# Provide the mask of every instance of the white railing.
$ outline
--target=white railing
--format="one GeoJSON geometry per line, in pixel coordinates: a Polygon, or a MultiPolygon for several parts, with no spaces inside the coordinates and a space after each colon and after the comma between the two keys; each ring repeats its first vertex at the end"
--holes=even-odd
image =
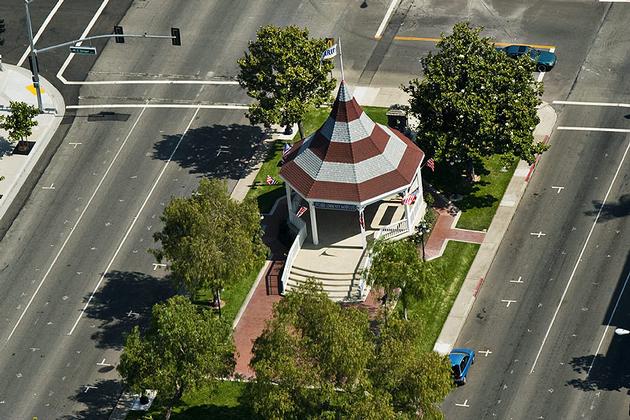
{"type": "Polygon", "coordinates": [[[298,233],[287,255],[281,279],[283,294],[286,290],[286,286],[289,275],[295,258],[299,252],[303,243],[306,238],[307,234],[306,223],[299,218],[294,215],[290,215],[291,222],[298,227],[298,233]]]}
{"type": "Polygon", "coordinates": [[[389,239],[404,233],[408,232],[407,222],[406,218],[391,224],[387,226],[383,227],[374,235],[375,239],[389,239]]]}
{"type": "Polygon", "coordinates": [[[422,209],[424,205],[424,200],[416,200],[416,201],[411,209],[409,213],[409,217],[412,225],[416,224],[416,219],[418,215],[418,214],[422,209]]]}
{"type": "Polygon", "coordinates": [[[367,281],[372,261],[372,257],[371,250],[366,249],[363,256],[357,272],[360,276],[359,285],[359,297],[361,301],[366,297],[367,281]]]}

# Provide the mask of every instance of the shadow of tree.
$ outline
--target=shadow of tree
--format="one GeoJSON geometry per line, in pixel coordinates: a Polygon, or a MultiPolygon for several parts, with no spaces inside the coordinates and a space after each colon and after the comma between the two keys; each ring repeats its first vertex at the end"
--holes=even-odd
{"type": "Polygon", "coordinates": [[[86,310],[87,317],[97,321],[97,330],[91,337],[99,348],[112,348],[120,350],[124,347],[124,335],[129,332],[133,326],[140,324],[142,326],[148,322],[152,306],[156,303],[167,299],[174,294],[171,284],[167,279],[162,279],[139,272],[112,271],[107,273],[104,285],[94,296],[92,301],[86,310]]]}
{"type": "MultiPolygon", "coordinates": [[[[620,196],[618,202],[614,203],[604,204],[600,216],[599,221],[603,222],[617,218],[624,217],[630,215],[630,194],[625,194],[620,196]]],[[[585,212],[586,215],[595,216],[599,213],[599,210],[603,203],[594,199],[593,203],[594,209],[585,212]]]]}
{"type": "Polygon", "coordinates": [[[0,137],[0,158],[8,154],[13,150],[14,146],[12,142],[11,142],[7,139],[1,136],[0,137]]]}
{"type": "Polygon", "coordinates": [[[80,411],[60,418],[65,420],[86,419],[108,419],[117,403],[122,391],[122,382],[112,379],[105,380],[100,380],[92,384],[87,388],[83,386],[75,391],[75,395],[70,397],[71,400],[84,406],[80,411]]]}
{"type": "MultiPolygon", "coordinates": [[[[598,390],[615,391],[630,390],[630,363],[616,363],[624,358],[620,355],[610,354],[618,351],[614,348],[615,344],[613,342],[606,356],[600,354],[576,357],[569,362],[575,372],[581,375],[586,375],[592,365],[593,367],[588,377],[582,378],[577,378],[569,380],[567,384],[577,389],[584,391],[594,391],[598,390]]],[[[623,347],[624,343],[617,343],[616,347],[623,347]]],[[[621,341],[615,336],[614,340],[621,341]]]]}
{"type": "MultiPolygon", "coordinates": [[[[259,127],[233,124],[206,126],[189,130],[172,159],[182,167],[189,169],[190,173],[208,177],[235,179],[241,179],[252,170],[256,163],[263,160],[265,151],[260,145],[264,133],[259,127]]],[[[180,139],[180,135],[167,135],[154,146],[154,158],[165,160],[169,159],[175,146],[180,139]]]]}

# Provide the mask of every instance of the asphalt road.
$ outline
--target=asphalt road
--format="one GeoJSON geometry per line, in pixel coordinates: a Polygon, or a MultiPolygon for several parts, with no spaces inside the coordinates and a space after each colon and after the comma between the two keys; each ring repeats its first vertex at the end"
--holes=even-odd
{"type": "MultiPolygon", "coordinates": [[[[443,405],[447,419],[504,419],[620,419],[629,417],[630,364],[627,358],[628,338],[613,336],[613,328],[630,326],[630,291],[625,286],[630,274],[630,179],[630,116],[627,108],[603,106],[555,105],[559,112],[558,127],[589,127],[622,129],[624,132],[556,130],[551,138],[551,149],[545,153],[510,226],[457,344],[479,350],[468,384],[452,392],[443,405]]],[[[622,30],[630,19],[630,7],[620,4],[612,6],[596,36],[568,97],[570,101],[629,103],[628,80],[630,58],[627,54],[628,37],[622,30]]]]}
{"type": "MultiPolygon", "coordinates": [[[[418,59],[434,47],[431,41],[398,41],[395,36],[436,37],[464,18],[484,24],[497,40],[557,45],[560,65],[545,77],[547,100],[578,94],[580,82],[571,87],[588,53],[607,5],[580,2],[526,6],[514,1],[497,8],[465,2],[416,2],[402,0],[379,42],[373,38],[390,2],[373,0],[362,10],[357,2],[342,0],[322,2],[280,0],[258,1],[170,1],[65,0],[37,45],[49,45],[80,35],[101,5],[105,7],[89,33],[107,33],[119,21],[128,33],[167,33],[172,25],[182,29],[182,47],[174,47],[166,40],[129,40],[124,44],[98,43],[99,57],[74,57],[63,73],[66,85],[55,76],[67,58],[67,52],[52,52],[42,60],[45,75],[60,88],[68,105],[99,105],[103,107],[73,111],[56,138],[61,144],[0,246],[0,333],[0,418],[106,418],[121,388],[113,366],[117,363],[125,331],[145,319],[151,305],[172,293],[146,249],[153,246],[152,233],[159,229],[159,215],[171,196],[191,194],[201,176],[227,178],[230,188],[254,163],[261,130],[250,127],[241,109],[196,109],[197,104],[244,103],[248,97],[236,86],[212,84],[163,85],[147,83],[121,84],[114,81],[169,79],[212,82],[229,80],[237,73],[236,62],[261,24],[309,26],[314,36],[342,36],[346,77],[351,84],[397,87],[419,73],[418,59]],[[152,105],[170,103],[190,108],[155,109],[152,105]],[[135,104],[137,108],[111,109],[110,104],[135,104]],[[575,27],[584,32],[582,40],[574,36],[575,27]],[[80,84],[84,80],[101,84],[80,84]]],[[[595,189],[602,186],[588,177],[584,167],[596,172],[602,184],[609,170],[586,146],[575,147],[576,133],[565,133],[568,151],[556,149],[557,161],[546,157],[535,178],[540,183],[548,165],[560,175],[567,171],[581,180],[578,198],[601,199],[595,189]]],[[[23,52],[25,37],[8,38],[3,53],[6,61],[16,63],[23,52]]],[[[0,14],[9,14],[8,27],[23,19],[19,0],[10,0],[0,5],[0,14]]],[[[57,2],[42,0],[32,4],[35,28],[57,2]]],[[[602,136],[611,160],[618,155],[621,141],[602,136]]],[[[552,238],[555,217],[538,229],[549,229],[549,235],[535,245],[552,238]]],[[[540,221],[558,207],[555,203],[531,220],[540,221]]],[[[589,219],[588,215],[576,212],[566,223],[589,219]]],[[[598,113],[583,109],[580,124],[598,113]]],[[[452,399],[475,387],[468,385],[454,393],[452,399]]],[[[497,388],[492,378],[488,378],[485,390],[497,388]]],[[[621,349],[608,360],[619,361],[621,349]]],[[[582,211],[594,210],[589,200],[582,211]]],[[[575,179],[558,178],[567,184],[575,179]]],[[[522,261],[532,264],[526,253],[522,261]]],[[[574,204],[564,204],[567,213],[574,204]]],[[[538,363],[548,363],[546,354],[538,363]]]]}
{"type": "MultiPolygon", "coordinates": [[[[238,2],[204,1],[171,2],[154,0],[134,2],[120,22],[128,33],[168,33],[171,26],[182,28],[182,47],[173,47],[168,40],[129,40],[123,45],[111,42],[97,47],[100,53],[93,65],[82,61],[88,57],[75,56],[62,74],[70,86],[54,78],[67,59],[67,52],[51,52],[44,74],[62,89],[68,105],[101,105],[97,108],[68,112],[74,117],[59,137],[60,145],[0,246],[0,418],[107,418],[121,390],[115,368],[122,346],[124,332],[145,319],[152,304],[172,294],[161,267],[155,267],[147,249],[153,246],[152,233],[159,229],[159,217],[164,206],[173,195],[189,195],[202,175],[227,179],[230,189],[260,157],[256,155],[262,134],[259,128],[249,126],[242,109],[197,109],[199,103],[244,103],[248,98],[237,86],[190,83],[168,85],[145,83],[156,80],[213,81],[231,79],[236,73],[236,59],[240,57],[259,25],[295,23],[316,28],[315,35],[334,34],[336,25],[344,24],[344,17],[364,12],[378,23],[385,9],[370,8],[367,12],[341,1],[324,8],[306,1],[296,6],[294,1],[238,2]],[[155,109],[151,105],[171,103],[184,108],[155,109]],[[111,109],[110,104],[143,105],[135,108],[111,109]],[[125,84],[121,82],[140,79],[143,83],[125,84]]],[[[64,3],[37,45],[48,45],[81,34],[103,1],[89,3],[91,13],[78,16],[79,1],[64,3]]],[[[109,19],[121,10],[113,3],[105,5],[102,16],[109,19]]],[[[114,20],[98,31],[95,26],[90,33],[109,32],[114,20]]],[[[43,21],[47,10],[43,6],[34,20],[43,21]]],[[[19,59],[20,47],[10,53],[14,63],[19,59]]],[[[10,11],[16,17],[21,9],[17,3],[10,11]]],[[[366,34],[375,29],[364,26],[366,34]]],[[[367,38],[366,46],[375,42],[367,38]]]]}

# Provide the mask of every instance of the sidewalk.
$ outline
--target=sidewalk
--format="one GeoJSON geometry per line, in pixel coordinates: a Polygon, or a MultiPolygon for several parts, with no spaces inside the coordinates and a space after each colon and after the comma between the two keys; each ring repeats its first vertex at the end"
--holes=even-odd
{"type": "MultiPolygon", "coordinates": [[[[11,206],[17,195],[26,182],[31,172],[44,153],[49,142],[61,122],[65,109],[65,105],[62,96],[51,83],[40,77],[40,81],[42,88],[42,101],[46,113],[36,116],[38,125],[33,128],[33,134],[26,140],[36,142],[28,155],[12,154],[16,145],[9,142],[7,133],[0,129],[0,177],[5,177],[0,182],[0,238],[3,236],[17,214],[21,203],[11,206]]],[[[37,106],[37,99],[32,84],[30,71],[23,68],[3,63],[0,73],[0,115],[8,115],[10,101],[20,101],[37,106]]]]}

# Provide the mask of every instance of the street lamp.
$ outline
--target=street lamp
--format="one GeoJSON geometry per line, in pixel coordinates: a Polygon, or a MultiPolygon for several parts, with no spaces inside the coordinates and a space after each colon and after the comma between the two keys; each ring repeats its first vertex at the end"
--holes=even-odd
{"type": "Polygon", "coordinates": [[[630,334],[630,331],[625,329],[620,328],[616,328],[618,329],[615,329],[615,334],[621,336],[630,334]]]}
{"type": "Polygon", "coordinates": [[[422,248],[422,255],[423,261],[426,261],[425,250],[424,234],[430,232],[430,228],[428,223],[424,220],[423,221],[422,219],[416,227],[416,235],[419,236],[422,248]]]}
{"type": "Polygon", "coordinates": [[[24,0],[25,4],[28,37],[29,37],[30,52],[31,70],[33,74],[32,79],[34,88],[35,88],[37,97],[38,109],[40,113],[43,113],[43,107],[39,77],[38,64],[36,52],[34,45],[33,39],[31,18],[30,14],[29,5],[33,0],[24,0]]]}

